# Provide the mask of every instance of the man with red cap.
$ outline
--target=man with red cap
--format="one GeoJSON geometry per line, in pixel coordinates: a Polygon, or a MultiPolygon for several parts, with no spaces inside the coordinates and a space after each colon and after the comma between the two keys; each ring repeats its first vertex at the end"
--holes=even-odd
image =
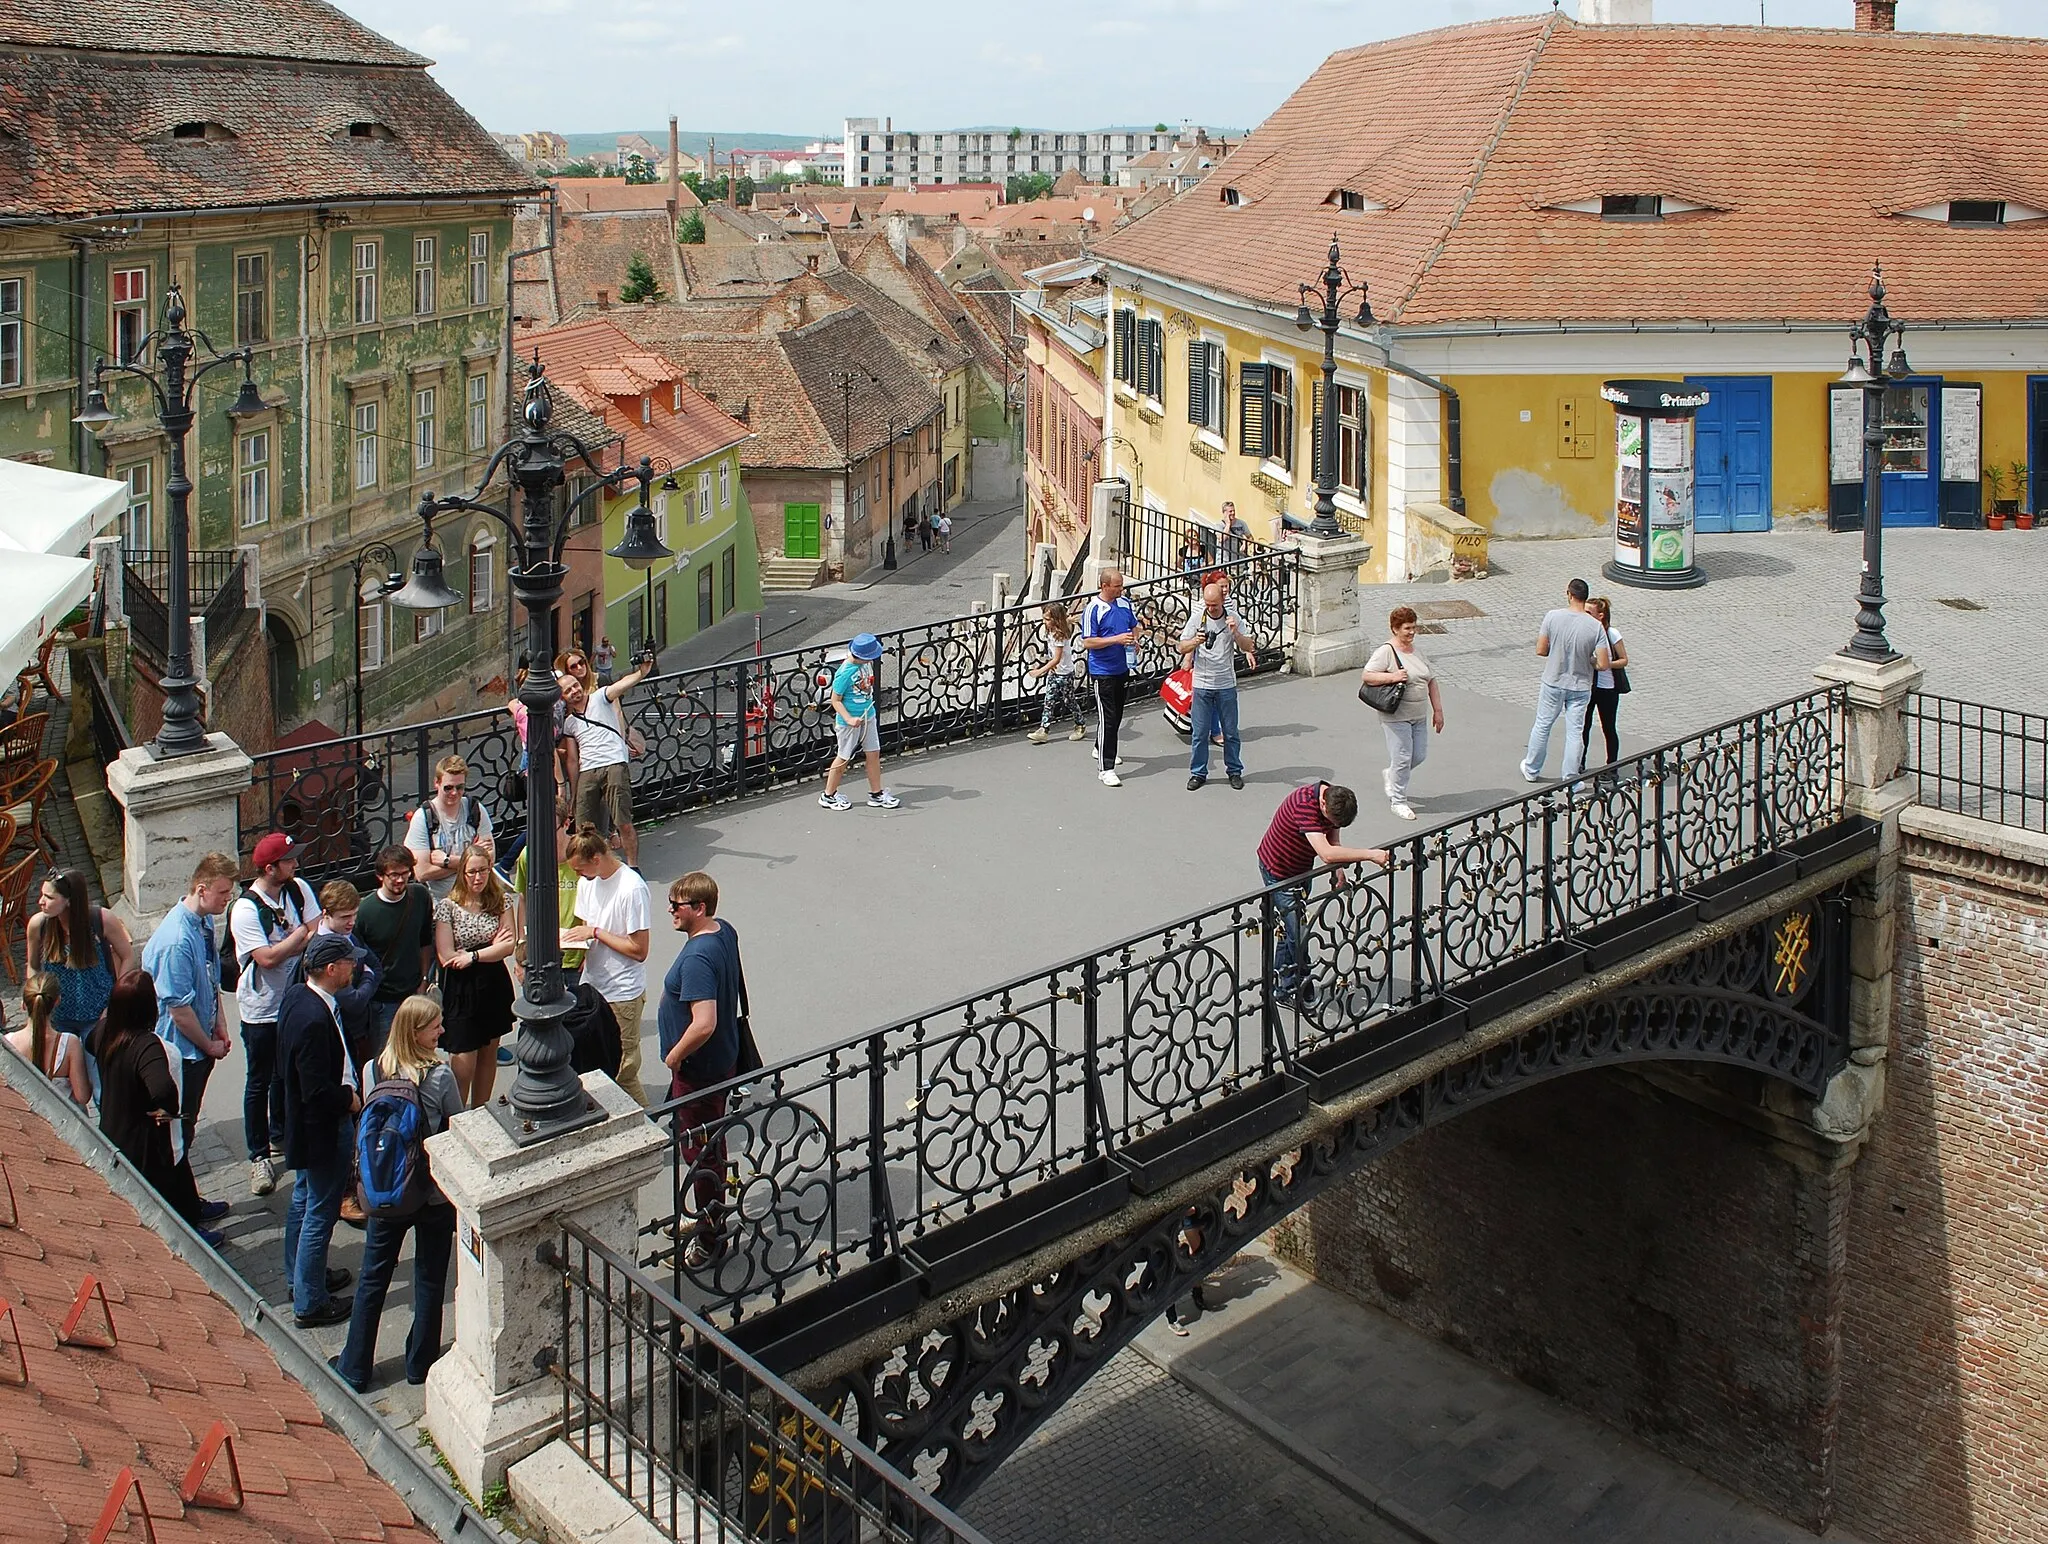
{"type": "Polygon", "coordinates": [[[310,887],[296,878],[298,851],[290,836],[274,831],[259,840],[252,858],[258,874],[228,911],[229,946],[238,965],[236,994],[245,1052],[243,1116],[253,1195],[269,1195],[278,1180],[271,1147],[283,1148],[283,1096],[276,1080],[276,1052],[281,1000],[295,973],[295,963],[319,928],[321,909],[310,887]]]}

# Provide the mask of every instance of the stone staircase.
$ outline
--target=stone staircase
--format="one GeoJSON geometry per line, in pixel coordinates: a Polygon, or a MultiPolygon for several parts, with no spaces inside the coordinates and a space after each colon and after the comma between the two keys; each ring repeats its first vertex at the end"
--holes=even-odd
{"type": "Polygon", "coordinates": [[[774,554],[761,562],[761,584],[764,592],[787,592],[808,590],[821,582],[826,574],[826,565],[821,559],[796,559],[774,554]]]}

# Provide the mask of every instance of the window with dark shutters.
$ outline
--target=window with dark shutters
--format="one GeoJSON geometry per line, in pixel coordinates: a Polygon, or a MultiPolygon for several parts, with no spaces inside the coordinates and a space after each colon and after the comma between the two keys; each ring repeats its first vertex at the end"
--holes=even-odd
{"type": "Polygon", "coordinates": [[[1240,454],[1263,457],[1267,454],[1268,410],[1268,368],[1264,363],[1244,362],[1240,365],[1239,421],[1240,454]]]}
{"type": "Polygon", "coordinates": [[[1137,343],[1137,318],[1134,309],[1122,308],[1116,313],[1114,374],[1118,381],[1135,386],[1138,378],[1137,343]]]}
{"type": "Polygon", "coordinates": [[[1295,432],[1295,403],[1293,373],[1285,367],[1268,366],[1266,373],[1266,455],[1268,459],[1291,471],[1293,467],[1295,432]]]}
{"type": "Polygon", "coordinates": [[[1163,401],[1163,323],[1148,319],[1137,321],[1137,371],[1136,388],[1141,396],[1163,401]]]}
{"type": "Polygon", "coordinates": [[[1188,348],[1188,422],[1205,428],[1209,422],[1208,383],[1208,351],[1212,345],[1199,341],[1190,341],[1188,348]]]}

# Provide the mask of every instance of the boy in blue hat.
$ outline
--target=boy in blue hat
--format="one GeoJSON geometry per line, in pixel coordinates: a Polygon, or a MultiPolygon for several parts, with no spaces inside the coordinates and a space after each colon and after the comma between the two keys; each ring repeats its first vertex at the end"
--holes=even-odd
{"type": "Polygon", "coordinates": [[[902,802],[883,786],[880,767],[878,722],[875,708],[876,666],[884,650],[878,638],[869,632],[856,636],[848,647],[850,656],[835,673],[829,692],[837,736],[837,751],[818,802],[825,809],[846,810],[851,802],[838,791],[842,777],[856,753],[864,754],[870,807],[893,810],[902,802]]]}

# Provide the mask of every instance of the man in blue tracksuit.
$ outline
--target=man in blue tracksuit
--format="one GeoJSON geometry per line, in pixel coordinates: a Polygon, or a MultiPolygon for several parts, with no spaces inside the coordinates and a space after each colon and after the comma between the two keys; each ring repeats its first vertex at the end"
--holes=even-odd
{"type": "Polygon", "coordinates": [[[1124,578],[1120,571],[1106,568],[1100,576],[1098,597],[1088,603],[1078,641],[1085,654],[1089,678],[1095,692],[1099,713],[1097,743],[1101,764],[1099,779],[1105,786],[1121,786],[1116,772],[1118,731],[1124,710],[1130,666],[1130,649],[1137,641],[1137,622],[1133,606],[1123,598],[1124,578]]]}

